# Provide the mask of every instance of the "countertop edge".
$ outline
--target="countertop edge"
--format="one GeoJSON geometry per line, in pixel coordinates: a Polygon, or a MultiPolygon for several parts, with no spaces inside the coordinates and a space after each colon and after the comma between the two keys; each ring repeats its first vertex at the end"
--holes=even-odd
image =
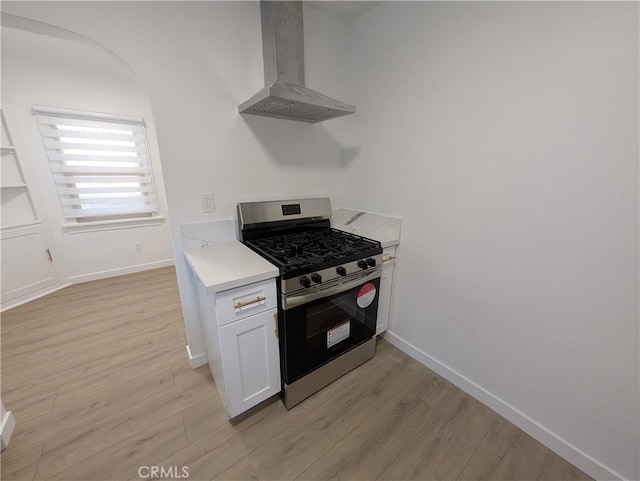
{"type": "Polygon", "coordinates": [[[393,239],[395,240],[384,242],[382,242],[381,245],[383,249],[389,247],[398,246],[400,243],[400,239],[393,239]]]}
{"type": "Polygon", "coordinates": [[[213,294],[244,286],[265,280],[274,278],[279,275],[279,271],[276,269],[272,272],[266,272],[251,276],[249,276],[218,284],[209,287],[205,287],[207,294],[213,294]]]}
{"type": "MultiPolygon", "coordinates": [[[[188,247],[182,251],[186,261],[192,271],[204,288],[207,294],[219,293],[220,292],[277,277],[280,273],[278,268],[272,265],[271,269],[262,270],[254,274],[247,275],[216,283],[211,284],[206,280],[207,276],[202,273],[198,267],[199,262],[195,261],[197,254],[191,252],[188,247]]],[[[249,255],[258,255],[238,241],[232,241],[240,243],[246,249],[249,255]]],[[[266,259],[262,259],[267,263],[266,259]]]]}

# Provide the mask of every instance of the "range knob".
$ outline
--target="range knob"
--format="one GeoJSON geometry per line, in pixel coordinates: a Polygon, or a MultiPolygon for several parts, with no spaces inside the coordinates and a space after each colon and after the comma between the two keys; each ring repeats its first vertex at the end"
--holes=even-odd
{"type": "Polygon", "coordinates": [[[357,261],[357,266],[363,270],[368,268],[367,260],[366,262],[364,259],[357,261]]]}
{"type": "Polygon", "coordinates": [[[369,267],[375,267],[376,265],[376,260],[373,258],[368,258],[367,261],[366,261],[369,267]]]}
{"type": "Polygon", "coordinates": [[[311,281],[308,277],[304,276],[299,279],[300,284],[305,288],[309,288],[311,285],[311,281]]]}
{"type": "Polygon", "coordinates": [[[319,284],[322,282],[322,276],[318,273],[315,273],[311,274],[311,279],[314,283],[319,284]]]}
{"type": "Polygon", "coordinates": [[[343,266],[340,266],[336,267],[336,273],[341,276],[346,276],[347,272],[345,267],[343,266]]]}

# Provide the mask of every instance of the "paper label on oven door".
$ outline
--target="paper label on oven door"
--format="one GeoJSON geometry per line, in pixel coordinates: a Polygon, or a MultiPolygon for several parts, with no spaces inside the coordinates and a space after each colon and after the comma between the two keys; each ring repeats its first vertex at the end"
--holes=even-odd
{"type": "Polygon", "coordinates": [[[376,294],[376,288],[374,284],[369,282],[363,285],[358,292],[357,297],[357,305],[361,308],[366,308],[372,303],[375,298],[376,294]]]}
{"type": "Polygon", "coordinates": [[[350,337],[350,320],[344,323],[327,331],[327,349],[337,344],[346,339],[350,337]]]}

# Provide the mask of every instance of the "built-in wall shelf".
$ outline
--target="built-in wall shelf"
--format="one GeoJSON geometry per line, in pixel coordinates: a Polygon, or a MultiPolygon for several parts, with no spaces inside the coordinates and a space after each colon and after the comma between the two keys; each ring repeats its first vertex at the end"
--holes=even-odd
{"type": "Polygon", "coordinates": [[[30,227],[39,226],[43,225],[41,220],[37,220],[33,221],[24,223],[18,223],[6,226],[6,228],[18,228],[30,227]]]}
{"type": "Polygon", "coordinates": [[[0,233],[0,238],[3,238],[8,235],[11,235],[10,232],[16,230],[20,230],[28,228],[33,228],[38,227],[42,224],[39,220],[31,222],[23,223],[15,223],[3,224],[0,233]]]}
{"type": "Polygon", "coordinates": [[[6,310],[50,291],[55,286],[59,285],[58,278],[50,248],[46,239],[44,225],[37,215],[33,199],[37,194],[34,174],[27,157],[27,148],[20,131],[16,113],[8,102],[3,101],[0,109],[1,129],[0,147],[1,159],[0,193],[2,214],[0,224],[0,245],[2,253],[0,274],[0,310],[6,310]]]}
{"type": "Polygon", "coordinates": [[[0,166],[1,174],[0,194],[1,198],[2,217],[0,227],[2,229],[20,226],[29,225],[38,220],[29,188],[24,176],[18,153],[14,145],[13,138],[6,120],[5,112],[0,109],[1,127],[1,149],[2,161],[0,166]]]}

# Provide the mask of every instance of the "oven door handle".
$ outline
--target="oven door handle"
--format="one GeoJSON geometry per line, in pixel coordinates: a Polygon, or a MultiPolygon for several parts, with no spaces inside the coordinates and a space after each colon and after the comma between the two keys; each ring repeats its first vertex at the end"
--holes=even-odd
{"type": "Polygon", "coordinates": [[[283,296],[283,309],[286,310],[290,309],[311,301],[327,297],[344,292],[360,285],[368,281],[381,277],[381,272],[379,268],[368,274],[342,284],[331,287],[308,294],[293,295],[289,297],[283,296]]]}

